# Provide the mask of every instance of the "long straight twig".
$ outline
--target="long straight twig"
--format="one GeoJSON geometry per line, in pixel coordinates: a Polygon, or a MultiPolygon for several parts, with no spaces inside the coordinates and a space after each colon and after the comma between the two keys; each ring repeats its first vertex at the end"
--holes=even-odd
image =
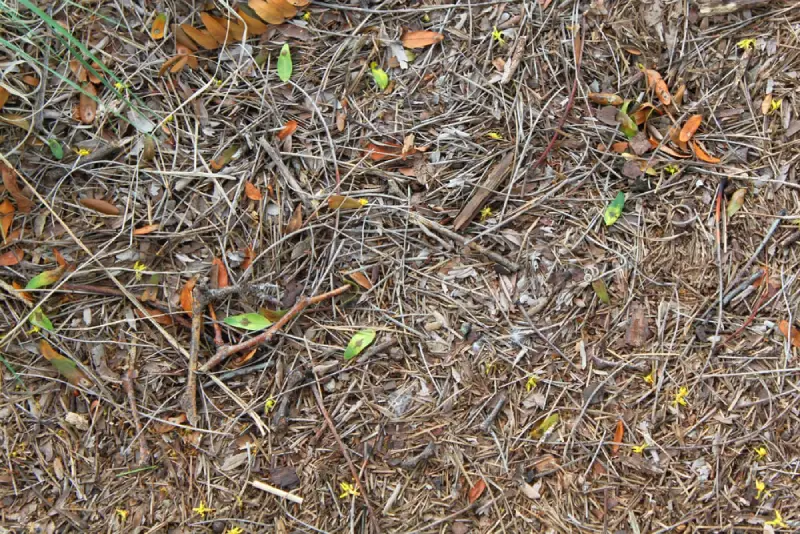
{"type": "Polygon", "coordinates": [[[139,465],[144,465],[149,460],[149,451],[146,443],[140,418],[137,407],[135,392],[133,383],[137,375],[135,368],[136,348],[135,339],[130,347],[127,365],[128,367],[126,371],[122,376],[123,387],[127,395],[138,438],[140,452],[139,465]]]}
{"type": "Polygon", "coordinates": [[[200,348],[201,333],[203,328],[203,314],[206,304],[205,292],[202,287],[195,286],[193,290],[192,317],[192,325],[189,356],[187,382],[185,395],[183,400],[183,404],[188,420],[193,426],[197,425],[198,420],[196,400],[196,379],[198,360],[200,348]]]}

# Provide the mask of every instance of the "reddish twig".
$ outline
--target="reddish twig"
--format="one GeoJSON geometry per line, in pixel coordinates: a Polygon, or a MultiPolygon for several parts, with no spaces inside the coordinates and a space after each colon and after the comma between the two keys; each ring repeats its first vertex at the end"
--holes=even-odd
{"type": "Polygon", "coordinates": [[[312,389],[319,408],[338,445],[340,450],[348,465],[360,493],[366,504],[368,511],[371,524],[375,533],[380,533],[380,528],[378,522],[377,517],[355,467],[346,448],[343,443],[329,414],[324,406],[320,390],[318,379],[315,374],[316,384],[312,389]]]}
{"type": "Polygon", "coordinates": [[[339,295],[350,289],[350,285],[345,285],[321,295],[310,297],[300,297],[293,307],[267,330],[259,335],[237,344],[233,345],[228,345],[220,347],[212,358],[207,361],[200,369],[201,372],[207,372],[217,367],[220,363],[233,354],[253,348],[263,343],[267,342],[280,330],[293,319],[301,314],[309,306],[329,299],[339,295]]]}
{"type": "Polygon", "coordinates": [[[222,330],[220,325],[217,320],[215,311],[213,306],[209,301],[208,307],[210,316],[211,316],[213,328],[215,333],[214,338],[214,343],[218,346],[224,345],[224,341],[222,337],[222,330]]]}
{"type": "Polygon", "coordinates": [[[196,397],[196,378],[199,353],[200,349],[201,333],[203,329],[203,312],[207,302],[203,288],[196,286],[193,290],[192,315],[192,323],[186,391],[182,403],[188,420],[192,425],[196,425],[198,421],[196,397]]]}
{"type": "Polygon", "coordinates": [[[725,345],[734,339],[750,325],[759,311],[764,302],[770,295],[769,285],[767,282],[767,289],[763,293],[753,311],[746,321],[744,322],[740,328],[727,338],[721,343],[720,347],[725,345]]]}

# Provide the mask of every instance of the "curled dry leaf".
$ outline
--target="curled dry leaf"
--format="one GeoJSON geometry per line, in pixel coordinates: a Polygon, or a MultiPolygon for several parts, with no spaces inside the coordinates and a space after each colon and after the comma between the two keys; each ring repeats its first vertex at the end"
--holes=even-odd
{"type": "Polygon", "coordinates": [[[229,280],[228,273],[223,261],[219,258],[215,257],[212,261],[212,266],[210,279],[211,287],[217,289],[225,288],[229,286],[229,280]]]}
{"type": "Polygon", "coordinates": [[[247,247],[244,251],[244,259],[241,265],[242,270],[248,269],[252,264],[256,256],[254,249],[251,247],[247,247]]]}
{"type": "Polygon", "coordinates": [[[82,87],[79,99],[79,115],[80,119],[83,124],[92,124],[96,116],[97,104],[97,92],[95,86],[91,83],[84,83],[82,87]]]}
{"type": "Polygon", "coordinates": [[[289,120],[284,126],[277,135],[278,139],[282,141],[291,135],[296,131],[298,127],[298,123],[294,120],[289,120]]]}
{"type": "Polygon", "coordinates": [[[594,103],[602,105],[606,105],[615,106],[622,105],[624,101],[622,97],[618,95],[611,93],[596,93],[590,92],[587,97],[594,103]]]}
{"type": "MultiPolygon", "coordinates": [[[[793,325],[791,327],[791,345],[795,347],[800,347],[800,329],[793,325]]],[[[779,328],[781,332],[787,339],[790,338],[790,325],[787,321],[783,320],[779,324],[779,328]]]]}
{"type": "Polygon", "coordinates": [[[298,230],[302,227],[303,223],[303,217],[302,204],[298,203],[284,230],[284,234],[289,234],[294,232],[298,230]]]}
{"type": "Polygon", "coordinates": [[[144,313],[137,308],[134,309],[135,313],[141,318],[144,319],[151,318],[159,324],[166,326],[171,326],[175,323],[170,316],[162,311],[149,308],[145,307],[146,313],[144,313]]]}
{"type": "Polygon", "coordinates": [[[486,488],[486,484],[483,479],[479,479],[470,489],[468,493],[468,500],[470,504],[473,503],[482,495],[486,488]]]}
{"type": "Polygon", "coordinates": [[[647,87],[653,87],[657,84],[659,80],[662,80],[662,77],[658,71],[651,69],[643,69],[643,73],[645,74],[647,82],[647,87]]]}
{"type": "Polygon", "coordinates": [[[190,315],[192,315],[193,301],[193,290],[197,282],[196,278],[192,278],[186,282],[182,289],[180,293],[180,303],[181,307],[184,311],[190,315]]]}
{"type": "Polygon", "coordinates": [[[349,275],[358,285],[367,290],[371,289],[373,287],[371,282],[367,276],[362,272],[354,272],[349,275]]]}
{"type": "Polygon", "coordinates": [[[39,344],[39,350],[42,356],[50,362],[56,370],[68,380],[73,386],[87,387],[91,387],[92,383],[84,373],[80,370],[75,362],[59,353],[45,340],[41,340],[39,344]]]}
{"type": "Polygon", "coordinates": [[[727,217],[730,218],[736,213],[740,210],[744,203],[745,197],[747,192],[747,188],[741,188],[737,189],[731,197],[726,210],[727,217]]]}
{"type": "Polygon", "coordinates": [[[220,170],[232,160],[239,150],[239,146],[233,145],[224,150],[218,157],[211,161],[210,166],[212,170],[216,171],[220,170]]]}
{"type": "Polygon", "coordinates": [[[706,151],[704,147],[700,142],[695,140],[691,140],[690,144],[695,155],[698,159],[704,162],[713,164],[720,163],[721,159],[711,155],[706,151]]]}
{"type": "Polygon", "coordinates": [[[0,266],[11,266],[16,265],[24,258],[24,253],[22,249],[16,248],[18,249],[11,250],[4,253],[0,254],[0,266]]]}
{"type": "Polygon", "coordinates": [[[263,196],[260,190],[254,185],[249,181],[245,183],[245,194],[247,198],[254,201],[258,201],[262,200],[263,196]]]}
{"type": "Polygon", "coordinates": [[[691,139],[701,124],[702,122],[702,115],[697,114],[690,117],[686,122],[680,131],[679,136],[679,141],[686,143],[691,139]]]}
{"type": "Polygon", "coordinates": [[[80,203],[84,206],[92,210],[106,215],[117,216],[121,213],[120,209],[105,200],[92,198],[80,199],[80,203]]]}
{"type": "Polygon", "coordinates": [[[440,42],[444,39],[444,35],[438,32],[424,30],[422,31],[411,31],[404,34],[402,38],[402,43],[404,47],[413,49],[418,48],[423,48],[440,42]]]}
{"type": "Polygon", "coordinates": [[[614,435],[614,440],[612,445],[611,450],[612,455],[616,455],[623,441],[624,431],[624,424],[621,419],[617,421],[616,428],[614,435]]]}
{"type": "Polygon", "coordinates": [[[17,209],[21,212],[27,213],[30,212],[33,206],[33,202],[23,194],[21,189],[18,184],[15,170],[0,162],[0,174],[6,189],[14,199],[17,205],[17,209]]]}
{"type": "Polygon", "coordinates": [[[655,83],[654,90],[655,93],[660,102],[664,105],[667,106],[671,104],[672,100],[668,87],[666,83],[662,78],[655,83]]]}

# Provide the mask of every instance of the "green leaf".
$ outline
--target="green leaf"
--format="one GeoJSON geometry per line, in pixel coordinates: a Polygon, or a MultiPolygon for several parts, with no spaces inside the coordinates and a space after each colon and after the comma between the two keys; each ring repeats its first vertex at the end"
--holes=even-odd
{"type": "Polygon", "coordinates": [[[624,111],[620,110],[617,114],[616,118],[620,125],[620,130],[630,139],[636,136],[638,132],[638,128],[634,120],[624,111]]]}
{"type": "Polygon", "coordinates": [[[89,387],[92,383],[88,378],[78,367],[74,361],[60,354],[51,347],[47,341],[43,340],[39,343],[40,354],[52,364],[54,368],[68,380],[72,385],[79,386],[89,387]]]}
{"type": "Polygon", "coordinates": [[[53,331],[54,329],[53,325],[49,318],[42,312],[40,308],[36,308],[33,312],[30,318],[30,322],[35,326],[49,331],[53,331]]]}
{"type": "Polygon", "coordinates": [[[548,416],[536,427],[531,431],[531,436],[533,439],[537,439],[541,438],[544,434],[558,423],[559,419],[559,415],[555,413],[548,416]]]}
{"type": "Polygon", "coordinates": [[[610,298],[608,292],[607,287],[605,283],[602,279],[598,279],[592,282],[592,286],[600,301],[606,304],[610,304],[610,298]]]}
{"type": "Polygon", "coordinates": [[[727,217],[730,218],[737,212],[740,210],[744,202],[747,190],[746,188],[742,188],[735,191],[730,200],[727,207],[727,217]]]}
{"type": "Polygon", "coordinates": [[[372,75],[374,80],[376,84],[382,91],[386,89],[389,83],[389,78],[386,72],[382,69],[378,67],[376,62],[373,62],[370,66],[372,75]]]}
{"type": "Polygon", "coordinates": [[[277,69],[278,75],[282,82],[286,82],[291,78],[293,67],[289,45],[288,43],[283,45],[277,63],[277,69]]]}
{"type": "Polygon", "coordinates": [[[344,352],[344,359],[348,361],[356,357],[368,346],[375,340],[376,335],[376,331],[371,329],[366,329],[358,332],[351,338],[344,352]]]}
{"type": "Polygon", "coordinates": [[[56,283],[61,277],[66,267],[60,267],[56,269],[43,272],[31,279],[25,287],[26,290],[37,289],[56,283]]]}
{"type": "Polygon", "coordinates": [[[61,145],[57,139],[51,138],[47,142],[53,156],[57,160],[61,160],[63,157],[63,149],[61,145]]]}
{"type": "Polygon", "coordinates": [[[621,216],[625,200],[625,195],[623,192],[619,192],[614,199],[606,208],[604,214],[604,221],[607,227],[613,225],[619,218],[621,216]]]}
{"type": "Polygon", "coordinates": [[[262,330],[270,326],[273,323],[265,317],[257,313],[249,313],[240,315],[226,317],[223,321],[226,324],[231,326],[253,331],[257,331],[262,330]]]}

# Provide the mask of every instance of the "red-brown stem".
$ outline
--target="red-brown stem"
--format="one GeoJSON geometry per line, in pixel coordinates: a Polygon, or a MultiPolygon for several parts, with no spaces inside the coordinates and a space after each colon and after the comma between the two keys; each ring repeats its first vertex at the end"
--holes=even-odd
{"type": "Polygon", "coordinates": [[[770,294],[769,288],[769,284],[767,281],[767,288],[763,293],[756,306],[751,314],[741,327],[730,336],[722,342],[721,347],[727,344],[738,336],[754,319],[764,302],[770,294]]]}
{"type": "Polygon", "coordinates": [[[187,380],[186,391],[182,400],[182,404],[187,416],[188,421],[193,425],[197,425],[198,421],[196,397],[196,378],[199,352],[200,348],[201,335],[203,328],[203,312],[206,305],[205,294],[199,287],[195,287],[193,291],[192,314],[192,325],[187,380]]]}
{"type": "Polygon", "coordinates": [[[294,318],[299,315],[309,306],[329,299],[339,295],[350,289],[350,285],[345,285],[324,294],[312,297],[300,297],[293,307],[268,329],[264,332],[254,337],[234,345],[223,346],[218,349],[214,356],[205,363],[200,369],[201,372],[207,372],[215,368],[227,358],[233,354],[253,348],[263,343],[267,342],[279,331],[294,318]]]}
{"type": "Polygon", "coordinates": [[[208,305],[209,313],[213,322],[213,326],[215,334],[214,341],[217,346],[221,346],[224,345],[224,341],[222,337],[222,332],[221,327],[217,321],[216,314],[213,306],[210,302],[208,305]]]}

